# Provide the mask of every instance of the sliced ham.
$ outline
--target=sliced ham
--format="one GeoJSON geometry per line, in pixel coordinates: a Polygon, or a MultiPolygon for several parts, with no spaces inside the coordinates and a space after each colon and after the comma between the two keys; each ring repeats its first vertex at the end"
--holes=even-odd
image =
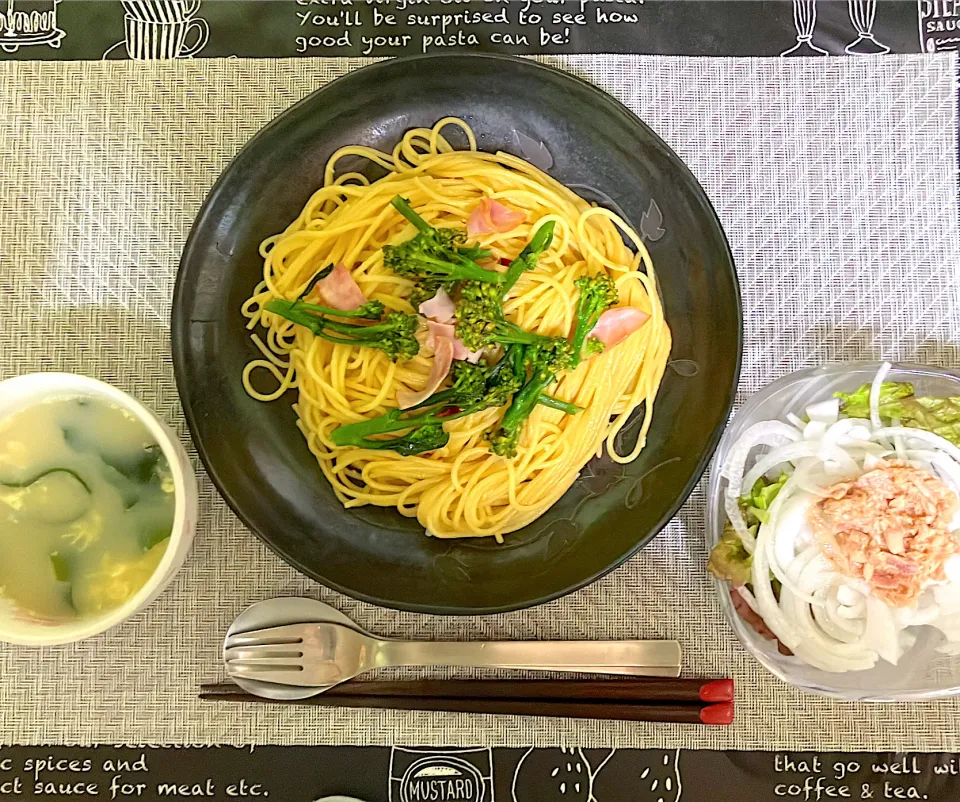
{"type": "Polygon", "coordinates": [[[478,363],[483,353],[483,349],[472,351],[465,346],[458,338],[454,338],[453,343],[453,360],[467,361],[473,364],[478,363]]]}
{"type": "Polygon", "coordinates": [[[455,336],[455,328],[453,323],[439,322],[428,319],[426,322],[428,330],[428,335],[426,341],[426,346],[436,349],[439,339],[447,338],[452,340],[455,336]]]}
{"type": "Polygon", "coordinates": [[[447,292],[441,287],[434,297],[420,304],[418,310],[421,315],[440,323],[448,323],[454,319],[456,308],[454,303],[447,292]]]}
{"type": "Polygon", "coordinates": [[[467,231],[470,236],[493,233],[504,233],[510,231],[519,225],[525,218],[524,213],[510,208],[491,198],[484,197],[472,211],[467,221],[467,231]]]}
{"type": "Polygon", "coordinates": [[[453,358],[453,342],[451,338],[445,337],[437,337],[431,370],[424,387],[421,391],[416,392],[403,388],[397,391],[397,401],[400,409],[407,409],[417,405],[431,396],[440,386],[449,372],[453,358]]]}
{"type": "Polygon", "coordinates": [[[319,302],[328,307],[344,311],[352,311],[363,305],[367,300],[359,286],[354,280],[350,272],[343,263],[338,263],[326,277],[318,281],[307,297],[308,302],[319,302]]]}
{"type": "Polygon", "coordinates": [[[610,309],[602,314],[589,336],[597,338],[608,348],[617,344],[633,333],[640,329],[649,318],[648,314],[636,308],[627,306],[610,309]]]}
{"type": "Polygon", "coordinates": [[[482,356],[483,350],[471,351],[455,335],[455,326],[451,323],[441,323],[431,320],[427,320],[428,334],[426,341],[427,346],[435,348],[440,339],[450,339],[452,343],[452,359],[461,360],[476,364],[482,356]]]}

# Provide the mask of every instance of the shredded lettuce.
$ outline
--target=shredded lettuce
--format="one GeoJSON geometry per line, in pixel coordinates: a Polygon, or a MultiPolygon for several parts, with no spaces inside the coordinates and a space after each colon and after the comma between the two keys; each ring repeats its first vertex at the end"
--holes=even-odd
{"type": "Polygon", "coordinates": [[[756,482],[749,495],[743,497],[741,501],[748,524],[754,520],[759,523],[765,523],[770,519],[767,511],[787,480],[787,474],[782,473],[776,481],[768,482],[762,478],[756,482]]]}
{"type": "MultiPolygon", "coordinates": [[[[915,397],[913,384],[906,382],[886,382],[881,385],[879,405],[880,418],[887,424],[897,419],[901,425],[932,432],[960,446],[960,396],[940,398],[932,397],[915,397]]],[[[849,417],[866,419],[870,417],[869,397],[870,385],[866,383],[853,393],[836,393],[836,397],[841,401],[841,413],[849,417]]]]}
{"type": "MultiPolygon", "coordinates": [[[[841,401],[841,412],[849,417],[860,418],[870,418],[870,398],[871,384],[865,384],[853,393],[835,393],[835,397],[841,401]]],[[[892,408],[891,406],[904,399],[914,395],[914,389],[911,383],[884,382],[880,387],[879,403],[881,410],[881,415],[884,407],[892,408]]]]}
{"type": "MultiPolygon", "coordinates": [[[[752,556],[746,550],[729,521],[726,523],[719,542],[712,551],[708,563],[708,570],[719,579],[730,582],[736,587],[751,584],[752,556]]],[[[756,535],[759,524],[767,522],[769,515],[767,511],[787,480],[787,474],[782,473],[778,479],[772,482],[764,478],[758,479],[748,495],[741,498],[740,503],[751,534],[756,535]]]]}
{"type": "Polygon", "coordinates": [[[747,500],[749,506],[762,510],[768,510],[770,506],[777,496],[788,478],[787,473],[781,473],[780,477],[772,483],[765,483],[763,479],[758,480],[752,489],[751,493],[747,500]]]}

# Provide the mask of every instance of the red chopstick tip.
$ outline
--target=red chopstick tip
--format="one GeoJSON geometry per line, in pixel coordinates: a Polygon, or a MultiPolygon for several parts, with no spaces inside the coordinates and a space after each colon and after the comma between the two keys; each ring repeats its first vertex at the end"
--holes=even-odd
{"type": "Polygon", "coordinates": [[[700,700],[708,703],[727,702],[732,702],[734,699],[734,683],[733,679],[719,679],[707,683],[701,687],[699,694],[700,700]]]}
{"type": "Polygon", "coordinates": [[[734,706],[733,702],[726,702],[722,703],[708,705],[701,709],[700,714],[700,719],[703,724],[712,725],[728,725],[732,723],[734,718],[734,706]]]}

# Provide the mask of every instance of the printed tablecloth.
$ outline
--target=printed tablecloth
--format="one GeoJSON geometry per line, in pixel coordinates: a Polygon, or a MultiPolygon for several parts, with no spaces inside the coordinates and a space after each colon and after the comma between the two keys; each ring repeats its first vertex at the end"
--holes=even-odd
{"type": "MultiPolygon", "coordinates": [[[[379,609],[330,593],[280,562],[238,523],[203,476],[200,530],[185,570],[150,610],[110,633],[77,645],[39,650],[0,646],[0,743],[236,743],[477,744],[760,748],[960,750],[960,701],[904,705],[841,704],[800,694],[766,674],[738,645],[722,617],[704,566],[703,493],[698,490],[665,532],[621,569],[574,595],[531,610],[482,618],[440,618],[379,609]],[[393,637],[675,637],[683,643],[688,674],[735,676],[740,687],[737,722],[729,729],[455,715],[204,705],[195,699],[199,683],[221,679],[218,646],[227,625],[246,604],[276,595],[310,595],[330,601],[371,630],[393,637]]],[[[830,59],[711,59],[598,56],[543,59],[592,80],[640,114],[681,156],[703,184],[729,234],[744,291],[746,340],[740,399],[783,373],[829,360],[891,357],[956,367],[960,362],[960,237],[958,222],[956,55],[830,59]]],[[[168,314],[179,252],[203,197],[229,159],[255,131],[289,105],[361,61],[305,59],[260,61],[235,59],[147,63],[3,63],[0,69],[0,284],[4,322],[0,332],[0,378],[34,370],[68,370],[97,376],[136,394],[187,438],[169,361],[168,314]]]]}

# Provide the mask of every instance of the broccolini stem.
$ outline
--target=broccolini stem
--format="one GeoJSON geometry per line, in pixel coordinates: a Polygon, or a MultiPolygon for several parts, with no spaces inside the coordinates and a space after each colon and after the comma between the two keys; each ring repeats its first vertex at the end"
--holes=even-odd
{"type": "Polygon", "coordinates": [[[362,319],[379,320],[384,310],[382,303],[375,301],[368,301],[358,308],[353,310],[342,310],[306,302],[299,299],[293,304],[298,308],[303,309],[317,315],[332,316],[344,318],[358,318],[362,319]]]}
{"type": "Polygon", "coordinates": [[[502,321],[498,325],[493,337],[494,341],[506,345],[522,345],[526,346],[545,345],[552,343],[556,338],[528,331],[506,321],[502,321]]]}
{"type": "Polygon", "coordinates": [[[522,425],[533,409],[538,403],[546,388],[556,377],[547,370],[541,369],[536,371],[526,384],[519,390],[503,417],[500,426],[501,430],[510,431],[522,425]]]}
{"type": "MultiPolygon", "coordinates": [[[[579,290],[579,294],[576,313],[576,322],[571,343],[573,354],[573,363],[571,367],[575,368],[582,360],[589,335],[593,331],[604,311],[618,301],[618,296],[615,283],[603,273],[590,277],[581,277],[574,282],[579,290]]],[[[598,352],[595,347],[590,353],[598,352]]]]}
{"type": "Polygon", "coordinates": [[[410,410],[395,409],[379,417],[338,427],[332,431],[331,438],[337,446],[356,445],[372,435],[384,434],[431,425],[438,425],[470,415],[479,410],[472,406],[447,415],[440,416],[432,410],[405,418],[400,416],[410,410]]]}
{"type": "Polygon", "coordinates": [[[428,223],[412,208],[407,200],[398,195],[391,200],[391,204],[399,212],[422,233],[430,233],[434,228],[428,223]]]}
{"type": "Polygon", "coordinates": [[[390,433],[406,429],[415,428],[416,417],[412,420],[401,420],[402,410],[395,409],[376,418],[345,425],[333,430],[331,437],[334,443],[339,446],[349,445],[373,435],[390,433]]]}
{"type": "Polygon", "coordinates": [[[454,262],[449,262],[425,255],[420,253],[416,258],[418,262],[430,265],[436,265],[444,270],[436,272],[439,275],[455,273],[455,280],[471,280],[490,283],[498,282],[502,275],[492,270],[485,269],[471,260],[464,258],[460,261],[454,262]]]}
{"type": "Polygon", "coordinates": [[[519,377],[524,370],[524,357],[525,347],[520,344],[511,344],[507,348],[502,358],[491,368],[490,377],[490,381],[496,381],[504,371],[509,370],[519,377]]]}
{"type": "Polygon", "coordinates": [[[373,339],[377,339],[385,332],[392,331],[394,327],[388,324],[382,323],[369,326],[360,326],[350,323],[344,323],[328,319],[324,319],[322,324],[324,329],[328,329],[341,334],[347,334],[357,340],[373,339]]]}
{"type": "Polygon", "coordinates": [[[275,299],[266,304],[265,309],[281,316],[290,321],[307,328],[315,335],[335,342],[347,344],[355,344],[362,343],[364,339],[375,339],[384,332],[393,328],[384,324],[369,326],[359,326],[355,324],[338,322],[311,314],[308,310],[310,305],[299,302],[291,302],[275,299]],[[330,335],[327,330],[343,334],[350,335],[351,339],[330,335]]]}
{"type": "Polygon", "coordinates": [[[455,399],[457,394],[453,387],[438,391],[423,401],[418,404],[403,410],[406,414],[427,407],[443,406],[449,402],[452,403],[455,399]]]}
{"type": "Polygon", "coordinates": [[[340,344],[380,349],[395,361],[399,358],[411,358],[419,351],[419,343],[415,338],[416,318],[412,315],[405,315],[401,313],[389,313],[384,321],[367,326],[347,321],[339,321],[310,312],[307,307],[299,302],[292,302],[274,298],[265,305],[265,309],[309,330],[316,336],[340,344]]]}
{"type": "Polygon", "coordinates": [[[305,309],[305,305],[298,302],[291,302],[278,299],[273,299],[266,304],[264,309],[308,329],[316,336],[325,336],[323,332],[327,319],[311,314],[305,309]]]}
{"type": "Polygon", "coordinates": [[[574,415],[583,410],[583,408],[571,402],[567,402],[545,393],[541,393],[538,399],[538,404],[561,411],[568,415],[574,415]]]}
{"type": "Polygon", "coordinates": [[[506,273],[502,274],[502,286],[505,293],[511,289],[523,273],[534,268],[541,255],[551,244],[555,226],[555,222],[551,220],[540,227],[535,233],[531,240],[518,256],[510,265],[506,273]]]}

